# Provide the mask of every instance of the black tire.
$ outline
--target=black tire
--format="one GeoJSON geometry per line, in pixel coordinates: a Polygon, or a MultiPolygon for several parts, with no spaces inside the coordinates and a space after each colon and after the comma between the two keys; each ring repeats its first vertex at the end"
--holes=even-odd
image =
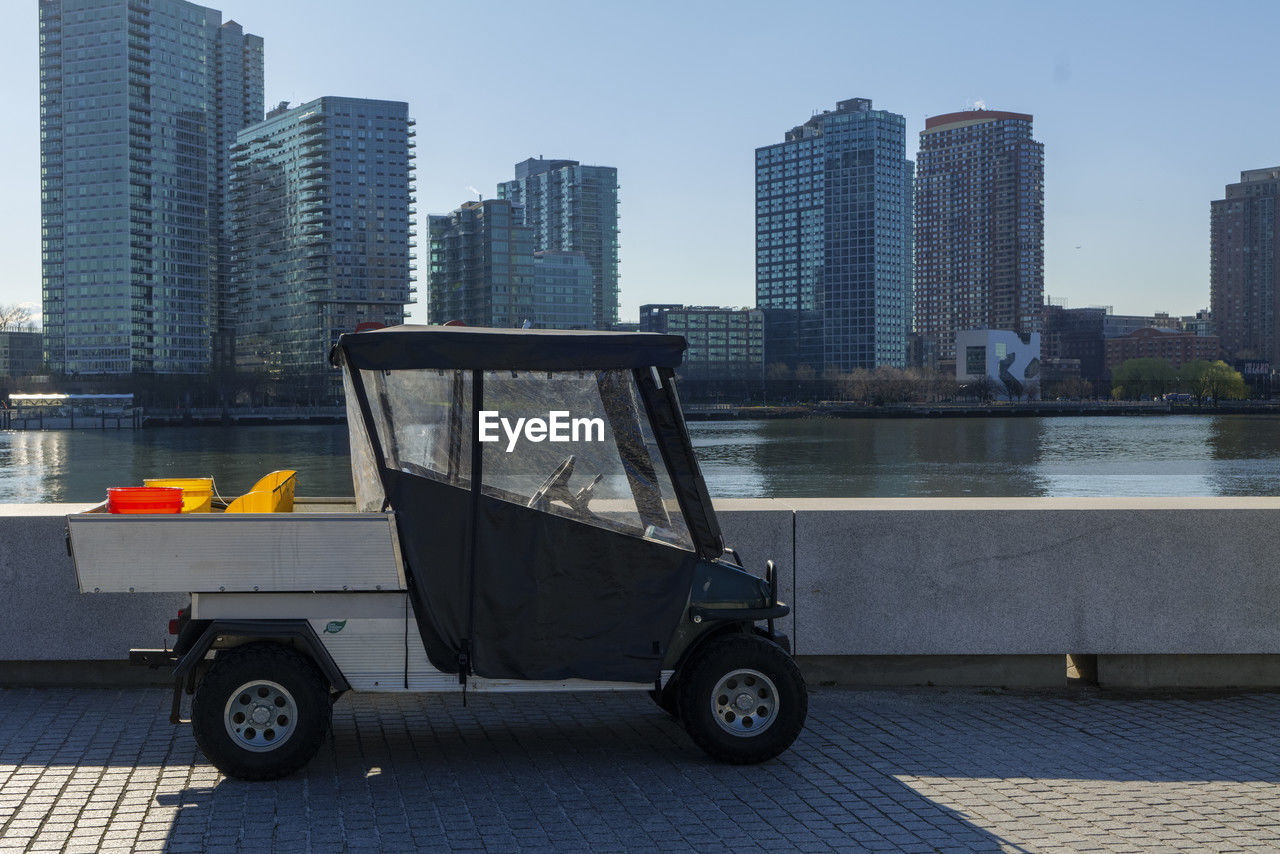
{"type": "Polygon", "coordinates": [[[679,695],[680,719],[693,741],[714,759],[731,764],[753,764],[776,757],[794,743],[807,717],[807,689],[795,661],[773,642],[754,635],[738,634],[707,641],[682,668],[679,695]]]}
{"type": "Polygon", "coordinates": [[[679,704],[678,687],[673,679],[662,689],[653,689],[648,692],[650,697],[658,707],[674,718],[679,719],[679,704]]]}
{"type": "Polygon", "coordinates": [[[327,680],[309,658],[291,648],[272,643],[254,643],[218,652],[210,669],[196,688],[192,704],[192,728],[197,743],[208,760],[227,776],[251,781],[270,780],[286,776],[306,765],[317,752],[330,727],[332,710],[327,680]]]}

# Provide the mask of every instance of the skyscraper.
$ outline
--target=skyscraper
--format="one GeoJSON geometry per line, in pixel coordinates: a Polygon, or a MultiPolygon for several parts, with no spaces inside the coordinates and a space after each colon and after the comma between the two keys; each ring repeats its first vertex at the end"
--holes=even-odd
{"type": "Polygon", "coordinates": [[[956,359],[955,332],[979,329],[1008,330],[1024,335],[1040,331],[1043,305],[1043,145],[1032,139],[1032,115],[975,109],[928,118],[920,139],[915,201],[915,319],[917,331],[941,361],[956,359]]]}
{"type": "Polygon", "coordinates": [[[429,216],[430,257],[428,318],[430,323],[461,322],[469,326],[517,328],[531,309],[534,250],[535,246],[532,230],[524,224],[522,213],[509,199],[492,199],[465,203],[450,214],[429,216]]]}
{"type": "Polygon", "coordinates": [[[592,326],[603,330],[618,320],[619,279],[618,266],[618,188],[616,167],[585,166],[574,160],[544,159],[540,157],[528,159],[515,165],[515,179],[498,184],[498,196],[522,207],[525,226],[531,227],[536,250],[574,251],[583,253],[591,267],[593,275],[592,326]]]}
{"type": "Polygon", "coordinates": [[[591,329],[594,279],[589,261],[582,252],[537,250],[533,229],[525,224],[521,207],[504,198],[465,203],[449,215],[433,215],[429,218],[430,260],[428,318],[431,323],[459,321],[469,326],[516,328],[526,325],[536,328],[591,329]]]}
{"type": "Polygon", "coordinates": [[[910,305],[912,164],[905,156],[905,119],[899,114],[873,109],[869,98],[847,99],[787,132],[783,142],[756,149],[756,305],[765,312],[765,360],[768,365],[808,366],[817,372],[905,365],[910,305]]]}
{"type": "Polygon", "coordinates": [[[412,265],[413,123],[403,102],[324,96],[291,109],[282,104],[263,121],[241,131],[232,150],[231,213],[234,243],[235,356],[239,368],[268,373],[317,398],[338,394],[339,379],[328,363],[329,351],[339,335],[369,321],[390,325],[403,323],[404,307],[411,299],[412,265]]]}
{"type": "Polygon", "coordinates": [[[1213,321],[1222,348],[1232,360],[1260,360],[1268,362],[1273,370],[1280,365],[1280,218],[1280,166],[1241,172],[1240,182],[1226,186],[1225,199],[1211,201],[1211,309],[1213,321]]]}
{"type": "Polygon", "coordinates": [[[40,0],[40,59],[42,211],[42,290],[46,353],[52,369],[83,373],[196,373],[209,369],[216,330],[226,327],[220,316],[220,295],[227,269],[226,201],[229,139],[244,125],[261,119],[263,108],[263,42],[233,22],[222,23],[220,12],[180,0],[40,0]]]}

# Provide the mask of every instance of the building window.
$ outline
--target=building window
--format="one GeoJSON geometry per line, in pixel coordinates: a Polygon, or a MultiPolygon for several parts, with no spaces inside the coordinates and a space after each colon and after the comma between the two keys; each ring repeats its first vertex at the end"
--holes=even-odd
{"type": "Polygon", "coordinates": [[[966,373],[971,376],[976,375],[983,375],[986,371],[986,346],[970,346],[966,348],[966,373]]]}

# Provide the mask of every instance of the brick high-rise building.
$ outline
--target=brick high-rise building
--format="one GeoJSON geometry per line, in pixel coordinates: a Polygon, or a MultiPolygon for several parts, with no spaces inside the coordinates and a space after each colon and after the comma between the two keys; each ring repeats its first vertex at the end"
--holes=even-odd
{"type": "Polygon", "coordinates": [[[1211,201],[1211,308],[1213,323],[1223,349],[1232,360],[1264,360],[1274,368],[1280,365],[1280,220],[1276,213],[1280,203],[1280,167],[1242,171],[1240,182],[1226,186],[1225,199],[1211,201]]]}
{"type": "Polygon", "coordinates": [[[917,333],[935,347],[939,360],[955,359],[955,332],[978,329],[996,329],[1028,334],[1041,331],[1043,300],[1043,144],[1032,139],[1032,115],[981,109],[929,117],[921,134],[915,188],[915,321],[917,333]]]}

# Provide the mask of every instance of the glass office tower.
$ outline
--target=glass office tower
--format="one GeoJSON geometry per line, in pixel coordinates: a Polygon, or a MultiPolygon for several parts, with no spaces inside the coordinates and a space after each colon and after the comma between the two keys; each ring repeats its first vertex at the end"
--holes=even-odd
{"type": "Polygon", "coordinates": [[[839,102],[836,109],[823,112],[787,132],[783,142],[756,149],[756,305],[765,312],[765,364],[808,367],[816,373],[905,365],[911,305],[912,164],[905,156],[905,117],[873,108],[870,99],[856,98],[839,102]]]}
{"type": "Polygon", "coordinates": [[[218,11],[179,0],[39,0],[42,205],[42,291],[46,357],[53,370],[90,374],[199,373],[211,368],[226,284],[228,140],[244,125],[261,119],[263,108],[263,42],[233,22],[223,23],[218,11]]]}
{"type": "Polygon", "coordinates": [[[432,324],[459,321],[469,326],[502,328],[593,329],[592,297],[595,291],[593,269],[585,253],[536,249],[535,230],[526,224],[521,207],[504,198],[465,203],[448,215],[430,215],[429,319],[432,324]]]}
{"type": "Polygon", "coordinates": [[[618,194],[617,171],[614,167],[580,165],[578,161],[539,158],[528,159],[515,165],[515,179],[498,184],[498,196],[522,207],[525,224],[533,229],[536,250],[580,252],[587,258],[593,272],[592,324],[595,329],[607,329],[618,320],[619,279],[618,264],[618,194]]]}
{"type": "Polygon", "coordinates": [[[290,394],[317,401],[340,396],[340,379],[327,360],[337,336],[367,322],[395,325],[403,322],[404,306],[412,300],[413,125],[404,102],[324,96],[291,109],[282,104],[263,121],[241,131],[232,150],[231,212],[234,246],[235,357],[238,368],[264,373],[287,384],[290,394]]]}
{"type": "Polygon", "coordinates": [[[534,312],[533,288],[534,284],[535,244],[533,230],[525,224],[520,207],[505,199],[490,199],[465,203],[449,214],[429,216],[430,265],[429,272],[429,322],[435,324],[458,321],[468,326],[504,328],[519,328],[534,312]]]}

